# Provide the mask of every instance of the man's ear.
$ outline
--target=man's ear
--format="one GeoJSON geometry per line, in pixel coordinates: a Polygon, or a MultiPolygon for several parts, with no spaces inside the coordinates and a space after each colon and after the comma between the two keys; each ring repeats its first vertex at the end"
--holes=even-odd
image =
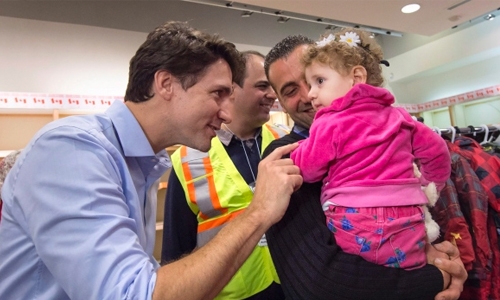
{"type": "Polygon", "coordinates": [[[366,83],[367,79],[367,73],[366,69],[362,66],[359,65],[352,68],[354,69],[351,70],[351,74],[353,78],[353,85],[361,83],[366,83]]]}
{"type": "Polygon", "coordinates": [[[173,87],[174,81],[175,79],[171,73],[165,70],[160,70],[155,73],[154,78],[153,84],[152,86],[154,94],[160,96],[164,99],[168,100],[172,98],[173,92],[173,87]]]}

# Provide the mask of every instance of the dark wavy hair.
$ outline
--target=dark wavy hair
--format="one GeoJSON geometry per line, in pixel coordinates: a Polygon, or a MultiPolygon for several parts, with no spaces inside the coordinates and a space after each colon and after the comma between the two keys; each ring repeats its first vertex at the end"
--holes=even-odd
{"type": "Polygon", "coordinates": [[[244,60],[235,45],[222,39],[217,35],[213,35],[196,30],[184,22],[170,21],[158,27],[148,34],[146,41],[141,45],[130,62],[129,71],[129,78],[124,101],[140,102],[147,101],[153,97],[151,89],[155,74],[158,70],[166,70],[179,80],[182,86],[186,90],[196,84],[205,73],[208,67],[220,59],[224,59],[229,65],[232,72],[232,82],[241,82],[244,75],[244,60]]]}
{"type": "Polygon", "coordinates": [[[264,67],[266,76],[269,78],[269,69],[271,64],[280,59],[288,57],[298,46],[305,45],[309,45],[315,42],[311,39],[302,35],[292,35],[285,38],[276,44],[268,53],[265,58],[264,67]]]}

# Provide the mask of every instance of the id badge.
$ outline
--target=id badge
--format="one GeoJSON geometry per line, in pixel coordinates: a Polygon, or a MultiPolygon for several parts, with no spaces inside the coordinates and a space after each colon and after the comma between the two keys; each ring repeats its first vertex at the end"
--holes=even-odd
{"type": "Polygon", "coordinates": [[[268,246],[267,241],[265,233],[261,238],[259,242],[258,241],[258,246],[263,247],[264,247],[268,246]]]}
{"type": "Polygon", "coordinates": [[[255,182],[253,182],[248,185],[250,189],[252,192],[253,193],[255,193],[255,182]]]}

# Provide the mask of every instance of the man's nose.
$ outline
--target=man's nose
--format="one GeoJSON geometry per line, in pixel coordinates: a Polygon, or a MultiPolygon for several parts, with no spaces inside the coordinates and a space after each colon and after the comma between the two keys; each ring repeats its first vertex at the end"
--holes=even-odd
{"type": "Polygon", "coordinates": [[[228,124],[232,121],[232,118],[228,109],[227,106],[222,105],[221,108],[218,113],[218,118],[222,120],[223,123],[228,124]]]}
{"type": "Polygon", "coordinates": [[[304,100],[302,101],[305,103],[310,103],[316,98],[316,94],[314,90],[312,89],[310,89],[307,93],[306,97],[303,97],[304,100]]]}
{"type": "Polygon", "coordinates": [[[272,87],[268,87],[268,89],[266,91],[266,98],[273,99],[273,100],[278,98],[277,97],[277,96],[272,87]]]}

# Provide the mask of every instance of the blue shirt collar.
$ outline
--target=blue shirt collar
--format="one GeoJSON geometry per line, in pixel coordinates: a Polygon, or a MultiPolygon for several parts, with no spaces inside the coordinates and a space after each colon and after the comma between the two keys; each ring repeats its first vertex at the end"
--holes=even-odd
{"type": "Polygon", "coordinates": [[[309,136],[309,129],[306,129],[302,127],[299,125],[295,124],[292,129],[292,131],[301,136],[305,138],[308,138],[309,136]]]}
{"type": "Polygon", "coordinates": [[[111,119],[122,147],[124,155],[128,157],[145,157],[156,156],[147,138],[140,125],[132,113],[122,101],[116,99],[106,111],[105,114],[111,119]]]}
{"type": "MultiPolygon", "coordinates": [[[[223,145],[228,146],[230,143],[233,137],[233,135],[236,139],[237,137],[227,130],[224,129],[224,125],[221,129],[216,132],[217,136],[223,145]]],[[[260,127],[256,132],[254,138],[256,139],[260,136],[262,129],[262,127],[260,127]]]]}

